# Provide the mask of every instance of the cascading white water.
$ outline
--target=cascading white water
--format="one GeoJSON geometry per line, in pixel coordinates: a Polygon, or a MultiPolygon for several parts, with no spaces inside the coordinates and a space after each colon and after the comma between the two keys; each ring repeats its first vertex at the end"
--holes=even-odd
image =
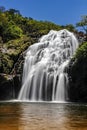
{"type": "Polygon", "coordinates": [[[68,65],[70,59],[74,53],[78,46],[78,42],[75,36],[70,32],[65,29],[60,31],[55,31],[51,30],[48,34],[42,37],[39,42],[35,44],[30,46],[26,54],[24,66],[23,75],[23,84],[21,89],[19,95],[18,99],[21,100],[40,101],[49,101],[47,100],[54,101],[63,101],[67,100],[67,93],[68,79],[66,69],[68,65]]]}

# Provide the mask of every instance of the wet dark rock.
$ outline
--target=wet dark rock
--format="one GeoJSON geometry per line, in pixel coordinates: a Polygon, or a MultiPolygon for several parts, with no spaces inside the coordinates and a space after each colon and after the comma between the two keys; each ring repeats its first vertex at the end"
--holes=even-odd
{"type": "Polygon", "coordinates": [[[87,102],[87,59],[84,59],[80,61],[75,61],[75,58],[73,61],[72,59],[69,65],[68,76],[69,74],[69,90],[68,88],[69,99],[70,101],[79,102],[87,102]]]}
{"type": "Polygon", "coordinates": [[[0,75],[0,100],[8,100],[14,98],[14,90],[13,83],[12,79],[7,79],[6,76],[8,75],[0,75]]]}
{"type": "Polygon", "coordinates": [[[18,95],[21,85],[20,75],[15,75],[17,76],[12,75],[0,74],[0,100],[8,100],[17,99],[18,95]]]}

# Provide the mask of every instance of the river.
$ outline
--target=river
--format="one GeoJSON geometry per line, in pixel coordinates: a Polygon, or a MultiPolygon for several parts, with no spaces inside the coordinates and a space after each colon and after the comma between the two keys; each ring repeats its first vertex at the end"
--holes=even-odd
{"type": "Polygon", "coordinates": [[[1,102],[0,105],[0,130],[87,130],[87,104],[67,103],[53,103],[47,102],[43,103],[39,103],[21,102],[1,102]]]}

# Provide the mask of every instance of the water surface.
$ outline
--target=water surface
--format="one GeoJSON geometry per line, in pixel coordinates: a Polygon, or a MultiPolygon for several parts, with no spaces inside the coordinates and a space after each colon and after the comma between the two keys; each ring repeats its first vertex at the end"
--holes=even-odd
{"type": "Polygon", "coordinates": [[[0,130],[87,130],[87,105],[85,104],[74,104],[68,103],[70,104],[64,103],[65,104],[55,103],[30,103],[26,102],[22,103],[3,102],[5,103],[0,103],[0,130]]]}

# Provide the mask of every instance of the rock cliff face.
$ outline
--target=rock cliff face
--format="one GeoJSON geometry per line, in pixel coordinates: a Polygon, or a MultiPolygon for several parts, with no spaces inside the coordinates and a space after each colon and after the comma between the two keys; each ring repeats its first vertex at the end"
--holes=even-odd
{"type": "Polygon", "coordinates": [[[23,67],[24,59],[23,55],[25,54],[21,54],[19,57],[19,58],[15,64],[13,69],[10,75],[1,73],[0,76],[0,100],[8,100],[17,99],[19,91],[20,91],[22,80],[22,75],[23,67]]]}

